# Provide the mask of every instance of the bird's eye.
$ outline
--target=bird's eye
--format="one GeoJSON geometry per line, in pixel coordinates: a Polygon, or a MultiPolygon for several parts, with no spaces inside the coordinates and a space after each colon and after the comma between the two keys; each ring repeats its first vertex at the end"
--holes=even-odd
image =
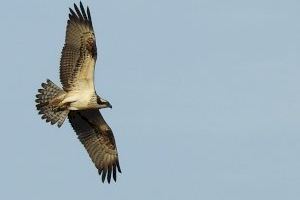
{"type": "Polygon", "coordinates": [[[97,98],[97,103],[100,104],[102,103],[100,98],[98,96],[97,98]]]}

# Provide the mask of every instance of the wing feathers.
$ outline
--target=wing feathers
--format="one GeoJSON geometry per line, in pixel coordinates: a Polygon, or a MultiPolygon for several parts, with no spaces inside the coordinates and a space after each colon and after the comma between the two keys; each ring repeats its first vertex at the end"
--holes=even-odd
{"type": "MultiPolygon", "coordinates": [[[[81,13],[76,4],[74,4],[74,7],[76,11],[77,15],[78,16],[80,21],[84,21],[84,19],[81,13]]],[[[80,3],[81,3],[81,2],[80,1],[80,3]]],[[[85,11],[84,10],[84,12],[85,12],[85,11]]]]}
{"type": "Polygon", "coordinates": [[[112,176],[116,182],[116,169],[121,173],[121,171],[118,159],[118,155],[113,134],[111,130],[104,120],[101,114],[98,109],[93,110],[70,111],[69,116],[69,120],[73,128],[77,134],[79,139],[86,149],[91,159],[94,163],[100,175],[103,182],[104,182],[106,178],[109,184],[112,176]]]}
{"type": "Polygon", "coordinates": [[[78,21],[77,18],[77,16],[75,12],[74,12],[70,7],[69,10],[71,14],[69,14],[69,17],[70,21],[78,21]]]}
{"type": "Polygon", "coordinates": [[[116,182],[117,177],[116,179],[116,164],[114,162],[113,167],[113,178],[116,182]]]}
{"type": "MultiPolygon", "coordinates": [[[[80,3],[80,8],[74,3],[74,9],[69,8],[69,19],[67,25],[65,44],[62,53],[60,65],[60,77],[64,90],[67,91],[73,90],[75,88],[79,91],[78,84],[82,77],[88,77],[89,82],[93,82],[94,65],[96,61],[97,53],[96,41],[95,36],[93,29],[91,18],[89,9],[85,10],[81,2],[80,3]]],[[[90,85],[92,86],[95,84],[91,83],[90,85]]],[[[89,89],[94,90],[94,87],[89,89]]]]}
{"type": "Polygon", "coordinates": [[[108,171],[107,176],[108,183],[110,183],[111,178],[112,166],[113,165],[109,165],[108,167],[108,171]]]}
{"type": "MultiPolygon", "coordinates": [[[[47,105],[49,104],[48,98],[45,92],[48,87],[48,83],[43,83],[42,88],[38,90],[36,102],[38,103],[37,107],[43,119],[52,124],[56,123],[61,126],[66,116],[68,116],[70,122],[80,141],[86,149],[92,161],[98,170],[99,175],[101,175],[102,182],[106,180],[110,183],[112,177],[116,182],[117,176],[117,171],[121,173],[117,149],[112,131],[103,118],[98,109],[71,111],[68,110],[60,111],[55,110],[47,105]],[[53,117],[54,111],[60,113],[53,117]]],[[[79,8],[75,3],[73,9],[69,7],[69,17],[67,24],[65,42],[62,52],[60,63],[60,79],[64,88],[60,90],[66,93],[73,90],[81,91],[86,90],[90,91],[94,90],[94,69],[97,56],[97,51],[95,35],[93,29],[92,20],[89,7],[85,9],[82,3],[80,1],[79,8]]],[[[52,98],[52,89],[49,93],[52,98]]]]}
{"type": "Polygon", "coordinates": [[[82,3],[80,1],[80,9],[83,16],[84,20],[88,21],[87,14],[86,16],[85,10],[82,3]]]}
{"type": "Polygon", "coordinates": [[[102,182],[104,182],[106,177],[107,170],[105,166],[102,174],[102,182]]]}

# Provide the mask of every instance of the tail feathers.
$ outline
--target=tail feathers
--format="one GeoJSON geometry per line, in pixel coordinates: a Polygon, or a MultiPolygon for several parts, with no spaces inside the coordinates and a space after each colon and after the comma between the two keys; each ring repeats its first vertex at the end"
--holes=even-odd
{"type": "Polygon", "coordinates": [[[69,112],[70,111],[66,109],[64,110],[60,109],[50,104],[50,101],[59,96],[65,94],[65,91],[60,88],[53,83],[53,82],[48,79],[46,83],[42,83],[42,88],[38,90],[38,95],[37,93],[35,102],[37,103],[36,107],[41,115],[42,115],[42,119],[46,119],[46,122],[50,122],[52,125],[57,123],[58,127],[60,127],[63,123],[69,112]]]}

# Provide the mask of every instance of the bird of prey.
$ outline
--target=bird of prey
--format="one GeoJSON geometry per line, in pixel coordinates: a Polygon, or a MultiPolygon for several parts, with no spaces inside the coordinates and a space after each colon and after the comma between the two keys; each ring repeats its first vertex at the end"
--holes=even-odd
{"type": "Polygon", "coordinates": [[[112,107],[110,103],[102,98],[96,93],[94,83],[94,72],[97,55],[96,41],[89,7],[85,8],[80,1],[80,6],[74,5],[74,9],[70,8],[69,18],[67,24],[65,42],[62,52],[60,63],[60,78],[63,88],[61,88],[48,79],[45,83],[42,83],[42,88],[38,90],[36,97],[37,108],[43,119],[52,124],[56,124],[60,128],[67,116],[81,143],[83,144],[93,162],[98,170],[99,175],[102,175],[102,183],[106,180],[109,184],[112,176],[116,182],[117,171],[121,173],[116,145],[112,130],[104,120],[99,110],[103,108],[112,107]]]}

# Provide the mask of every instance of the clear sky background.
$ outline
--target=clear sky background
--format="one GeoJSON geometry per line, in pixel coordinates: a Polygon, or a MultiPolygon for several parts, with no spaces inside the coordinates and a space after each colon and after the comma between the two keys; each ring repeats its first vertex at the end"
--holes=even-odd
{"type": "Polygon", "coordinates": [[[193,0],[177,1],[171,0],[83,1],[90,6],[96,35],[99,54],[96,70],[95,82],[98,93],[112,103],[114,108],[101,111],[114,132],[123,172],[113,184],[102,184],[96,170],[83,147],[76,137],[68,122],[59,129],[42,121],[35,108],[35,94],[41,83],[48,78],[59,84],[58,72],[60,53],[63,46],[68,10],[74,1],[6,1],[1,3],[0,19],[1,23],[0,51],[1,55],[1,102],[0,183],[0,199],[50,200],[55,199],[141,199],[145,200],[162,199],[248,200],[259,199],[300,199],[300,11],[300,2],[296,0],[255,0],[249,1],[227,0],[193,0]]]}

